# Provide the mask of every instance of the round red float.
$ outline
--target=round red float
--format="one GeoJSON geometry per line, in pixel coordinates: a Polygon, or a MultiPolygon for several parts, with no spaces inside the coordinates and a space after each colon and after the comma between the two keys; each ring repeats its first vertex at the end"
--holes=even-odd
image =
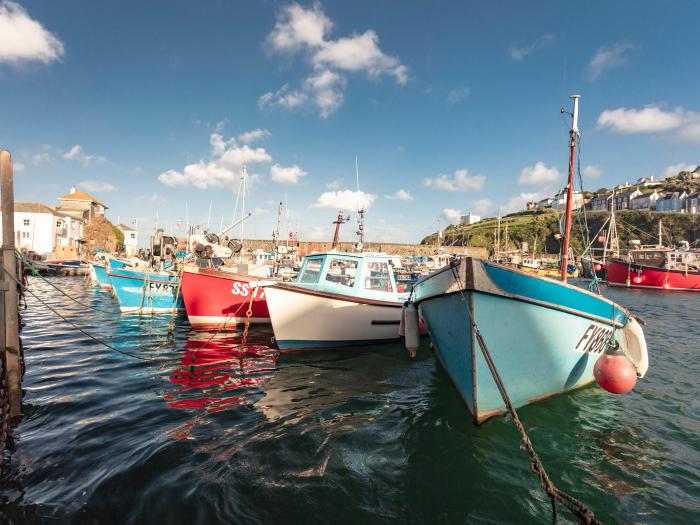
{"type": "Polygon", "coordinates": [[[642,278],[640,276],[636,276],[632,278],[632,281],[636,284],[640,284],[642,282],[642,278]]]}
{"type": "Polygon", "coordinates": [[[594,376],[596,381],[600,387],[609,392],[617,394],[623,394],[632,390],[636,384],[637,380],[636,370],[632,364],[625,356],[621,354],[604,354],[599,357],[594,366],[594,376]]]}
{"type": "Polygon", "coordinates": [[[602,267],[602,265],[600,264],[595,264],[594,268],[596,272],[597,272],[601,271],[602,267]]]}

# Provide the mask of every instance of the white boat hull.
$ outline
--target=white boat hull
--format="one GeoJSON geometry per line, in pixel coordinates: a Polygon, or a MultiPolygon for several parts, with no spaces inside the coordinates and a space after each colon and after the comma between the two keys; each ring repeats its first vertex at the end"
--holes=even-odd
{"type": "Polygon", "coordinates": [[[399,326],[402,310],[402,304],[359,299],[355,297],[343,296],[278,285],[265,288],[268,307],[277,345],[282,350],[349,346],[375,344],[399,339],[399,326]]]}

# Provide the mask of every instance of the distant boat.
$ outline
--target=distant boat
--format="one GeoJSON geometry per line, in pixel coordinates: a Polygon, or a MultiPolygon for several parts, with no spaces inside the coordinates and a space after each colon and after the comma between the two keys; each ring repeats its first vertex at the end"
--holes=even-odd
{"type": "Polygon", "coordinates": [[[600,356],[616,347],[624,354],[613,358],[618,365],[617,378],[630,371],[630,362],[638,377],[643,377],[648,367],[646,344],[641,327],[628,311],[606,298],[566,283],[568,270],[575,149],[578,139],[578,96],[574,96],[573,126],[570,132],[570,153],[565,222],[561,246],[560,281],[527,273],[501,264],[465,257],[416,282],[411,296],[426,324],[439,359],[463,398],[477,423],[506,412],[506,405],[484,356],[486,346],[511,401],[516,408],[550,396],[584,386],[594,381],[594,366],[600,356]]]}
{"type": "Polygon", "coordinates": [[[48,268],[55,271],[57,274],[69,276],[73,276],[86,275],[89,270],[89,265],[80,260],[48,260],[44,262],[48,268]]]}
{"type": "Polygon", "coordinates": [[[616,258],[607,260],[607,276],[608,284],[612,286],[619,286],[668,290],[700,291],[700,252],[677,249],[642,249],[630,251],[626,259],[616,258]]]}
{"type": "Polygon", "coordinates": [[[177,274],[150,270],[141,270],[122,268],[112,268],[107,272],[120,305],[121,313],[141,313],[146,314],[169,313],[184,309],[184,304],[177,274]]]}
{"type": "Polygon", "coordinates": [[[403,303],[409,294],[398,294],[389,256],[383,254],[365,253],[340,253],[332,252],[306,256],[296,281],[289,283],[278,283],[264,288],[277,346],[282,350],[336,347],[373,344],[399,340],[399,327],[403,303]]]}
{"type": "Polygon", "coordinates": [[[182,274],[182,294],[190,325],[197,330],[233,330],[247,319],[246,315],[249,305],[252,311],[250,319],[251,323],[270,323],[270,317],[265,297],[265,289],[261,287],[251,287],[250,282],[259,278],[220,269],[210,269],[186,266],[182,274]]]}

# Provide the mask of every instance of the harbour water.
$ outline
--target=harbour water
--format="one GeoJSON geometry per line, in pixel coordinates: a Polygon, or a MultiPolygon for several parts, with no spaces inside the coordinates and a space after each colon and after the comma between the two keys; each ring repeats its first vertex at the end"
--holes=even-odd
{"type": "MultiPolygon", "coordinates": [[[[137,359],[107,349],[60,320],[29,294],[23,315],[27,370],[24,380],[23,419],[17,428],[0,477],[0,521],[6,523],[540,523],[550,520],[550,503],[540,488],[511,421],[499,416],[476,428],[463,403],[425,343],[414,360],[398,345],[280,355],[270,344],[271,329],[254,329],[248,347],[240,347],[240,334],[193,333],[184,317],[175,320],[172,334],[168,333],[169,318],[122,316],[109,293],[90,288],[80,278],[50,278],[52,282],[96,310],[90,311],[67,299],[39,278],[28,278],[31,290],[73,321],[137,359]]],[[[644,319],[651,364],[647,377],[628,395],[616,397],[593,386],[521,409],[519,413],[552,479],[562,489],[584,501],[606,523],[700,523],[700,359],[700,302],[697,295],[607,288],[603,292],[644,319]]]]}

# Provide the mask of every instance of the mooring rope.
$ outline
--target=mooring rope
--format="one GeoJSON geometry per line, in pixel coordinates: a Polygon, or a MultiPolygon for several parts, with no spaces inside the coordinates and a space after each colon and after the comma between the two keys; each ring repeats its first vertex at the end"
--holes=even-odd
{"type": "Polygon", "coordinates": [[[591,510],[584,504],[556,487],[548,475],[513,405],[484,339],[473,317],[465,298],[464,291],[460,276],[455,269],[455,265],[451,265],[451,270],[458,284],[462,301],[467,311],[471,326],[477,341],[508,412],[512,419],[521,438],[521,446],[526,449],[530,457],[531,470],[539,477],[542,488],[550,498],[552,506],[552,520],[555,524],[557,520],[557,500],[561,503],[575,515],[579,523],[587,525],[602,525],[601,521],[596,518],[591,510]]]}
{"type": "Polygon", "coordinates": [[[3,267],[4,272],[27,292],[58,317],[92,340],[120,354],[140,360],[153,361],[154,359],[134,354],[121,350],[110,344],[94,336],[78,325],[63,315],[57,310],[38,296],[26,286],[22,285],[22,283],[5,268],[3,267]]]}

